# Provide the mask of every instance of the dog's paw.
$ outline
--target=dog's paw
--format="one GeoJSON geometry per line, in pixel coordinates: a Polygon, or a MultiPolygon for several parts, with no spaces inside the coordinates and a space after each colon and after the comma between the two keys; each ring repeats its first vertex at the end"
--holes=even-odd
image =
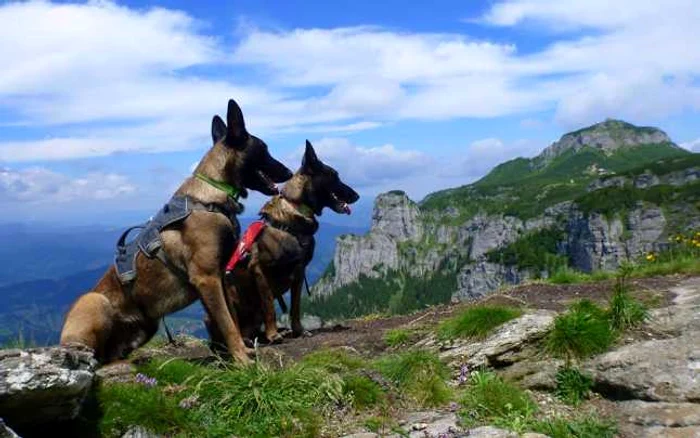
{"type": "Polygon", "coordinates": [[[278,332],[275,332],[272,336],[268,335],[267,337],[270,344],[277,344],[282,343],[284,339],[283,335],[278,332]]]}
{"type": "Polygon", "coordinates": [[[314,335],[309,331],[304,329],[300,329],[302,330],[293,331],[292,336],[295,338],[303,337],[304,338],[311,337],[314,335]]]}

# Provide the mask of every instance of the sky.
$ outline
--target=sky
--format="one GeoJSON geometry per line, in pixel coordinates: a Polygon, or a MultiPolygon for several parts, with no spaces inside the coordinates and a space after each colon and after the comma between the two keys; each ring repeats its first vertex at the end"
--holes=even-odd
{"type": "MultiPolygon", "coordinates": [[[[520,156],[533,156],[565,133],[611,117],[664,129],[674,141],[689,149],[700,150],[700,47],[697,43],[700,3],[696,0],[512,0],[415,2],[251,0],[127,2],[0,2],[0,207],[5,211],[0,222],[49,222],[72,224],[119,224],[144,220],[165,202],[211,145],[210,127],[213,114],[225,115],[227,99],[233,98],[241,105],[249,131],[267,142],[273,154],[294,170],[299,166],[305,138],[312,141],[321,159],[332,166],[362,195],[358,216],[340,218],[327,211],[322,219],[354,225],[367,220],[373,197],[384,190],[403,189],[416,201],[432,191],[473,182],[498,163],[520,156]]],[[[254,195],[247,202],[247,215],[254,215],[264,198],[254,195]]]]}

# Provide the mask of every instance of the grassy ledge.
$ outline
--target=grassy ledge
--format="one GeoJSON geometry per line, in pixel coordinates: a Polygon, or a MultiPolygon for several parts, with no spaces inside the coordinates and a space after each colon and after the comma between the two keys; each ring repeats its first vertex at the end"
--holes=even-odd
{"type": "Polygon", "coordinates": [[[468,308],[459,314],[443,322],[438,326],[437,331],[438,338],[442,340],[448,340],[462,338],[483,339],[495,329],[505,323],[522,315],[522,311],[518,309],[501,306],[485,305],[481,305],[468,308]]]}

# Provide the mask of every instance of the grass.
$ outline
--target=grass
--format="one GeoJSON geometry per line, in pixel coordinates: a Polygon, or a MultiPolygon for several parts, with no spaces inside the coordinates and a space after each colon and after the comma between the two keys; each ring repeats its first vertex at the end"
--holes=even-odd
{"type": "Polygon", "coordinates": [[[468,308],[459,314],[449,319],[444,321],[438,326],[437,331],[438,338],[444,340],[463,338],[483,339],[495,329],[505,323],[522,315],[522,310],[502,306],[486,305],[481,305],[468,308]]]}
{"type": "Polygon", "coordinates": [[[386,399],[386,394],[379,384],[368,377],[363,375],[350,375],[343,379],[343,394],[350,400],[353,407],[358,410],[367,409],[385,403],[386,399]]]}
{"type": "Polygon", "coordinates": [[[327,372],[336,373],[345,373],[357,370],[367,366],[367,361],[357,354],[347,349],[336,348],[334,349],[324,349],[315,351],[308,354],[302,359],[302,363],[310,367],[320,368],[327,372]]]}
{"type": "Polygon", "coordinates": [[[614,438],[617,434],[617,427],[613,421],[605,420],[589,415],[585,415],[577,418],[571,419],[558,418],[542,420],[533,422],[530,426],[532,431],[546,435],[552,438],[614,438]]]}
{"type": "Polygon", "coordinates": [[[450,376],[448,368],[439,359],[434,353],[418,350],[412,350],[391,355],[378,359],[373,366],[386,378],[395,384],[399,390],[421,406],[439,406],[451,400],[453,393],[446,383],[450,376]]]}
{"type": "Polygon", "coordinates": [[[609,323],[605,310],[589,300],[582,300],[570,306],[567,312],[558,316],[554,321],[554,325],[545,341],[546,348],[549,353],[556,357],[564,358],[568,364],[574,359],[582,359],[607,350],[614,341],[616,336],[609,323]]]}
{"type": "Polygon", "coordinates": [[[228,437],[234,435],[256,437],[278,436],[283,437],[317,437],[323,411],[336,405],[343,397],[343,382],[341,378],[322,369],[301,364],[275,371],[260,364],[242,368],[219,369],[191,364],[181,360],[153,361],[139,370],[156,380],[147,385],[136,383],[103,385],[99,390],[98,396],[103,415],[100,421],[100,428],[103,436],[121,436],[129,426],[139,425],[155,433],[183,436],[199,436],[204,428],[210,437],[228,437]]]}
{"type": "Polygon", "coordinates": [[[648,319],[649,313],[646,307],[640,302],[631,297],[629,293],[630,289],[628,282],[629,276],[633,268],[625,266],[621,268],[621,273],[618,278],[615,285],[613,294],[609,302],[608,315],[609,323],[614,330],[620,331],[635,327],[639,325],[648,319]]]}
{"type": "Polygon", "coordinates": [[[550,418],[537,418],[537,406],[526,392],[514,384],[503,379],[491,371],[477,371],[472,374],[467,387],[460,400],[461,408],[458,414],[462,423],[468,427],[490,424],[519,433],[530,432],[542,433],[553,438],[612,438],[616,435],[617,429],[614,422],[601,419],[592,415],[580,415],[573,418],[565,419],[560,417],[550,418]]]}
{"type": "Polygon", "coordinates": [[[404,345],[408,343],[411,339],[413,334],[412,330],[404,328],[395,328],[387,331],[384,336],[384,342],[390,347],[396,347],[404,345]]]}
{"type": "Polygon", "coordinates": [[[589,397],[593,383],[592,377],[580,372],[577,368],[569,367],[564,367],[559,369],[556,375],[556,383],[557,385],[555,393],[559,399],[571,405],[576,406],[589,397]]]}
{"type": "Polygon", "coordinates": [[[462,421],[467,425],[491,423],[497,424],[511,422],[516,418],[530,418],[537,409],[536,405],[524,391],[513,384],[504,380],[492,372],[478,371],[472,374],[466,391],[460,401],[462,408],[459,414],[462,421]]]}

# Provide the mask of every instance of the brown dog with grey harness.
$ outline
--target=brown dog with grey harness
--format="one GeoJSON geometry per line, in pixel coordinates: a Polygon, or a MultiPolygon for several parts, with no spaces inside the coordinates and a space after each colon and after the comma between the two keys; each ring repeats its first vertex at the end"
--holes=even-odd
{"type": "Polygon", "coordinates": [[[247,132],[240,107],[231,99],[228,104],[227,123],[216,115],[212,122],[212,138],[214,144],[198,165],[193,176],[186,179],[169,202],[152,221],[148,222],[135,241],[139,245],[122,241],[116,263],[105,274],[93,290],[79,297],[69,311],[61,333],[61,345],[82,344],[94,349],[99,362],[106,363],[120,359],[145,343],[156,333],[161,317],[186,307],[200,298],[228,351],[236,361],[249,363],[251,351],[245,347],[223,286],[224,267],[240,234],[240,227],[235,216],[243,210],[237,200],[238,196],[246,197],[248,188],[270,196],[278,193],[275,183],[284,182],[292,176],[291,171],[271,156],[265,143],[247,132]]]}

